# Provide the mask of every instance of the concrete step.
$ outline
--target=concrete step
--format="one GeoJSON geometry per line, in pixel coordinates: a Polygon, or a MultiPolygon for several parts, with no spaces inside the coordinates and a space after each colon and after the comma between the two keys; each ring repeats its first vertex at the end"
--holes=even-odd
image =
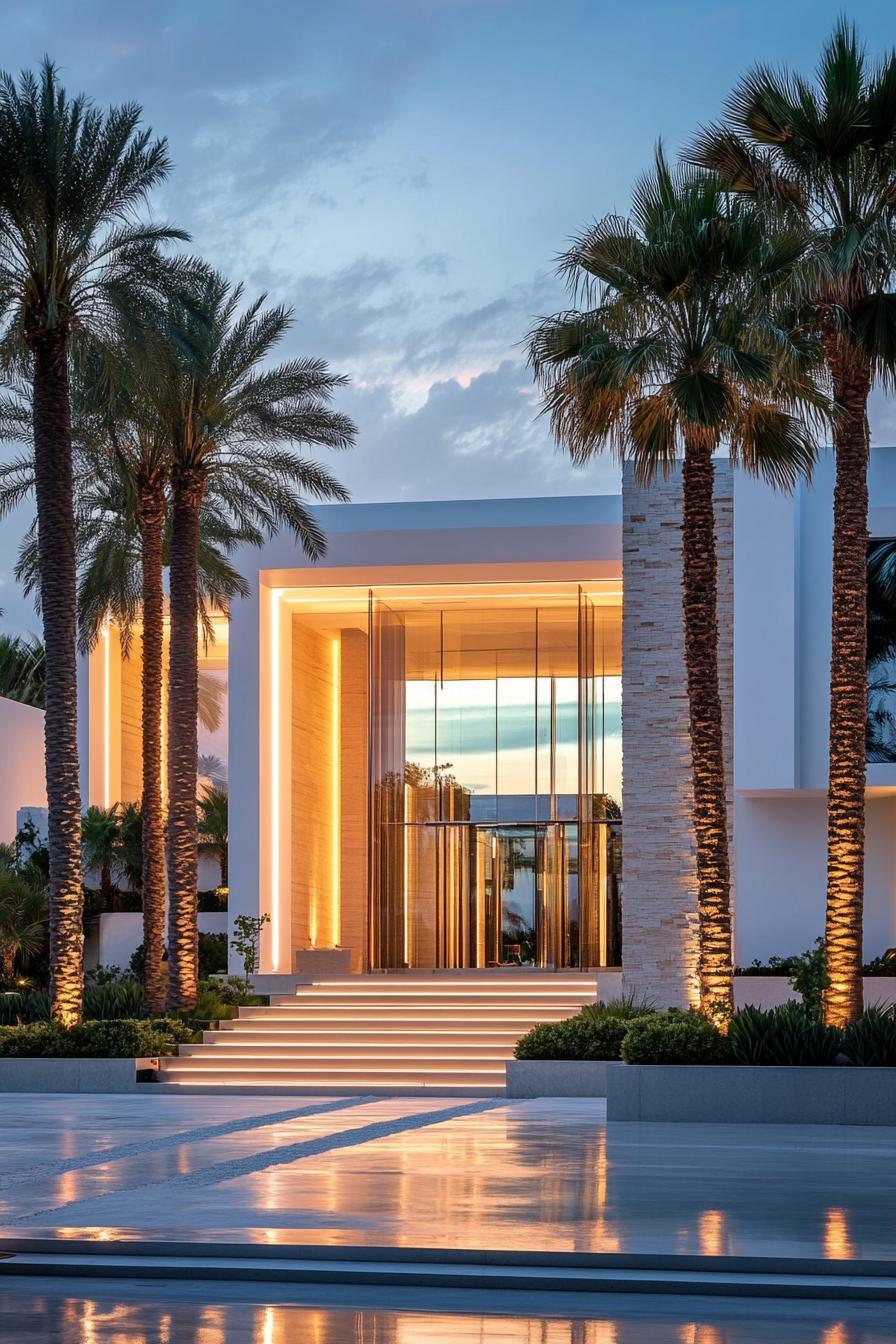
{"type": "MultiPolygon", "coordinates": [[[[453,1047],[493,1047],[512,1050],[519,1037],[518,1029],[514,1027],[504,1029],[472,1026],[462,1030],[438,1030],[395,1027],[330,1029],[325,1027],[283,1026],[269,1030],[263,1025],[246,1024],[230,1030],[223,1028],[203,1032],[203,1043],[207,1045],[227,1045],[236,1043],[238,1048],[271,1045],[289,1048],[293,1046],[338,1046],[352,1041],[360,1047],[387,1045],[391,1042],[421,1046],[436,1042],[453,1047]]],[[[182,1047],[196,1050],[198,1046],[182,1047]]]]}
{"type": "Polygon", "coordinates": [[[410,1066],[375,1069],[367,1069],[362,1065],[341,1067],[317,1064],[305,1068],[296,1065],[270,1066],[248,1061],[245,1068],[228,1064],[218,1067],[213,1060],[191,1061],[165,1060],[160,1067],[160,1081],[196,1082],[217,1081],[250,1083],[256,1085],[271,1082],[306,1086],[310,1088],[329,1087],[351,1092],[357,1090],[364,1092],[371,1085],[386,1087],[437,1085],[491,1085],[497,1092],[504,1088],[505,1072],[503,1065],[477,1069],[465,1062],[459,1062],[457,1067],[435,1068],[425,1062],[415,1068],[410,1066]]]}
{"type": "Polygon", "coordinates": [[[322,1256],[318,1247],[265,1247],[263,1257],[252,1247],[193,1246],[187,1250],[143,1243],[136,1249],[118,1241],[107,1247],[101,1243],[49,1244],[44,1250],[6,1240],[0,1270],[3,1277],[80,1277],[273,1283],[399,1285],[406,1287],[552,1293],[637,1293],[843,1301],[896,1301],[896,1272],[865,1272],[859,1262],[836,1273],[824,1267],[806,1272],[784,1260],[763,1270],[738,1269],[721,1258],[692,1265],[626,1264],[627,1257],[548,1257],[533,1253],[464,1252],[462,1257],[439,1248],[401,1253],[390,1247],[334,1247],[335,1254],[322,1256]]]}
{"type": "Polygon", "coordinates": [[[291,1023],[304,1022],[358,1023],[359,1014],[365,1024],[375,1021],[399,1023],[411,1021],[417,1024],[426,1023],[443,1026],[446,1021],[519,1024],[540,1021],[558,1021],[575,1014],[577,1007],[537,1006],[530,1009],[486,1005],[452,1005],[419,1007],[407,1005],[384,1007],[361,1003],[354,1005],[301,1005],[292,1009],[281,1006],[271,1007],[254,1006],[240,1009],[239,1022],[256,1021],[291,1023]]]}
{"type": "Polygon", "coordinates": [[[489,1059],[505,1062],[512,1053],[513,1043],[497,1046],[493,1044],[448,1043],[434,1038],[415,1043],[365,1043],[348,1036],[343,1041],[318,1043],[299,1042],[285,1043],[259,1043],[253,1040],[247,1041],[239,1033],[227,1039],[209,1043],[180,1046],[177,1058],[197,1058],[240,1059],[244,1058],[291,1059],[351,1058],[373,1062],[401,1058],[439,1060],[453,1058],[475,1060],[489,1059]]]}

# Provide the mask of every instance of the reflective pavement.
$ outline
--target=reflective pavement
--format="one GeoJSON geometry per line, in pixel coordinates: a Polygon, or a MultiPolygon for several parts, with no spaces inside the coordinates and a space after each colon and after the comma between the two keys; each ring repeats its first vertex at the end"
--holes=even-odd
{"type": "Polygon", "coordinates": [[[776,1126],[605,1124],[601,1101],[563,1099],[462,1103],[450,1098],[152,1097],[0,1096],[0,1222],[10,1233],[172,1239],[587,1251],[896,1260],[896,1129],[776,1126]]]}
{"type": "Polygon", "coordinates": [[[93,1283],[70,1281],[62,1285],[7,1280],[0,1295],[0,1338],[19,1344],[780,1344],[891,1344],[894,1336],[892,1304],[774,1303],[715,1298],[605,1297],[582,1299],[571,1295],[518,1294],[510,1304],[472,1293],[442,1293],[438,1305],[426,1291],[406,1292],[399,1298],[386,1289],[367,1288],[360,1299],[349,1289],[298,1295],[270,1295],[217,1285],[93,1283]]]}

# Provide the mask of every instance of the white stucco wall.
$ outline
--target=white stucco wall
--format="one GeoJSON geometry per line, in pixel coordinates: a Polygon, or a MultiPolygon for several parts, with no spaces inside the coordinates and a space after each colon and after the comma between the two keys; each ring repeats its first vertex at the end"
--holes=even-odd
{"type": "Polygon", "coordinates": [[[47,805],[44,768],[44,712],[0,696],[0,740],[2,744],[3,762],[0,772],[0,841],[10,843],[16,835],[16,811],[21,808],[43,808],[47,805]]]}
{"type": "MultiPolygon", "coordinates": [[[[739,963],[802,951],[823,931],[826,878],[826,794],[828,765],[833,459],[826,452],[816,467],[812,483],[787,496],[738,472],[735,487],[735,657],[734,765],[736,860],[736,958],[739,963]]],[[[896,943],[896,795],[896,765],[872,765],[868,772],[865,917],[865,955],[870,959],[896,943]]],[[[869,476],[870,536],[896,536],[896,448],[872,449],[869,476]]]]}
{"type": "MultiPolygon", "coordinates": [[[[794,793],[788,795],[735,798],[736,855],[735,958],[739,965],[806,950],[823,931],[826,884],[826,796],[794,793]]],[[[896,901],[893,894],[896,869],[896,797],[868,797],[866,821],[865,957],[870,960],[896,944],[896,901]]]]}

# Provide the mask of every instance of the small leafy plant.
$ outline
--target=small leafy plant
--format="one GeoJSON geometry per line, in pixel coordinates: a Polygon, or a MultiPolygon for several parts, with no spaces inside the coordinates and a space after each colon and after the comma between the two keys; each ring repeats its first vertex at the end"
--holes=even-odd
{"type": "Polygon", "coordinates": [[[744,1064],[822,1066],[835,1064],[843,1049],[843,1034],[839,1029],[826,1026],[811,1015],[803,1004],[789,1002],[768,1010],[752,1007],[743,1008],[732,1017],[728,1033],[728,1043],[734,1062],[744,1064]]]}
{"type": "Polygon", "coordinates": [[[270,923],[270,915],[265,912],[259,916],[239,915],[234,920],[235,935],[231,940],[231,946],[243,962],[245,991],[247,995],[252,992],[252,978],[258,969],[261,933],[265,925],[270,923]]]}
{"type": "Polygon", "coordinates": [[[853,1065],[872,1067],[896,1067],[896,1018],[893,1005],[875,1005],[867,1009],[861,1018],[847,1025],[843,1033],[843,1051],[853,1065]]]}

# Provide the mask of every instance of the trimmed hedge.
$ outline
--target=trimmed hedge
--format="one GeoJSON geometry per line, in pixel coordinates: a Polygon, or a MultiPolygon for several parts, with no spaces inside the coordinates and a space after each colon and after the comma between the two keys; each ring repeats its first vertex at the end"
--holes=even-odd
{"type": "Polygon", "coordinates": [[[697,1013],[671,1012],[641,1018],[631,1023],[621,1046],[621,1060],[631,1064],[721,1064],[730,1061],[730,1053],[726,1039],[718,1029],[697,1013]]]}
{"type": "Polygon", "coordinates": [[[575,1017],[555,1023],[540,1024],[520,1039],[515,1048],[515,1058],[520,1059],[563,1060],[619,1060],[622,1042],[632,1021],[609,1017],[597,1018],[581,1014],[575,1017]]]}
{"type": "Polygon", "coordinates": [[[134,1058],[173,1053],[179,1042],[193,1037],[183,1022],[166,1019],[140,1020],[125,1019],[114,1021],[88,1021],[72,1028],[65,1028],[54,1022],[42,1022],[0,1029],[0,1058],[134,1058]]]}

